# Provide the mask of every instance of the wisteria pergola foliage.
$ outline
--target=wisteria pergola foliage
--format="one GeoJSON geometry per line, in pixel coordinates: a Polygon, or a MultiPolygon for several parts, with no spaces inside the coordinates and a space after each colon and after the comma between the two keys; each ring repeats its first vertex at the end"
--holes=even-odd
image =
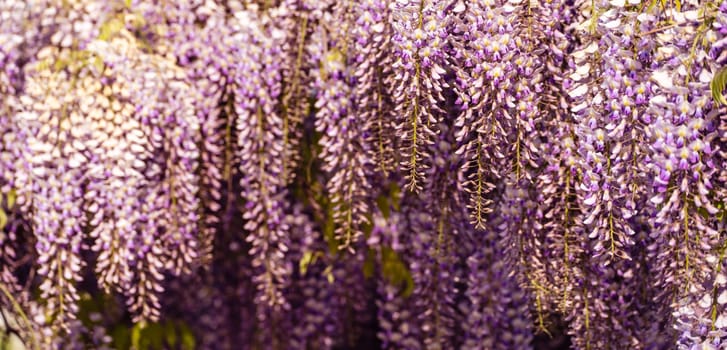
{"type": "Polygon", "coordinates": [[[727,0],[0,0],[0,348],[27,349],[558,349],[727,349],[727,0]]]}

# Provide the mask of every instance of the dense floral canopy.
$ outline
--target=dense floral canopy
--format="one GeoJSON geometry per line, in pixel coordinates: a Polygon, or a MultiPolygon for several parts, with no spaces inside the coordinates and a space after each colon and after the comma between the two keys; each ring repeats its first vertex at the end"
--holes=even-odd
{"type": "Polygon", "coordinates": [[[23,349],[551,349],[727,349],[727,0],[0,0],[0,344],[23,349]]]}

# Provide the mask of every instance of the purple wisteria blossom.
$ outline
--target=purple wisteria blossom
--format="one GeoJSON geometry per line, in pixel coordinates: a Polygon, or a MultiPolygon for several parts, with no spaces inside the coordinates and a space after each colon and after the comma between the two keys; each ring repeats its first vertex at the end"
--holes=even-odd
{"type": "Polygon", "coordinates": [[[393,44],[395,61],[392,66],[396,73],[388,83],[394,86],[391,94],[397,106],[395,110],[397,125],[397,133],[400,139],[401,164],[407,180],[407,190],[420,192],[426,182],[425,170],[431,167],[428,148],[434,141],[438,132],[436,128],[442,116],[443,89],[448,85],[444,77],[448,57],[448,53],[445,49],[447,37],[447,14],[443,8],[443,3],[425,0],[392,1],[393,11],[391,19],[392,27],[391,39],[393,44]]]}
{"type": "Polygon", "coordinates": [[[272,349],[727,349],[727,74],[727,0],[364,0],[360,1],[270,0],[1,0],[0,5],[0,349],[272,349]]]}
{"type": "MultiPolygon", "coordinates": [[[[250,50],[240,57],[236,69],[234,99],[234,108],[237,115],[237,136],[240,165],[242,196],[246,202],[242,217],[246,220],[245,229],[250,233],[245,240],[251,244],[250,253],[253,258],[253,267],[257,270],[254,282],[258,288],[257,301],[276,307],[288,308],[280,288],[286,284],[291,268],[284,258],[288,249],[287,224],[284,219],[287,204],[284,200],[286,191],[280,177],[282,170],[282,133],[283,121],[279,115],[277,100],[280,96],[280,75],[276,58],[280,56],[280,43],[285,40],[286,33],[278,29],[270,17],[258,21],[243,12],[237,16],[237,24],[242,28],[238,34],[240,40],[256,50],[250,50]]],[[[261,310],[257,316],[267,320],[267,311],[261,310]]]]}

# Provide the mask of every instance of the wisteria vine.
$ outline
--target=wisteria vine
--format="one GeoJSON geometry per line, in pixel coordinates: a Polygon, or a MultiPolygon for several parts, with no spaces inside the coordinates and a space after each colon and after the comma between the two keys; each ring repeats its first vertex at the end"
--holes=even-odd
{"type": "Polygon", "coordinates": [[[3,0],[0,9],[0,347],[35,349],[554,349],[727,349],[727,12],[727,0],[189,0],[3,0]]]}

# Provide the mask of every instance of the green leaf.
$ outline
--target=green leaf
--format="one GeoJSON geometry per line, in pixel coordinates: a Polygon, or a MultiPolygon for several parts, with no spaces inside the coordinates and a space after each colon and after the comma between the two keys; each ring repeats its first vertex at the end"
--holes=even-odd
{"type": "Polygon", "coordinates": [[[95,69],[99,72],[103,72],[105,65],[101,57],[97,56],[93,59],[92,63],[95,69]]]}
{"type": "Polygon", "coordinates": [[[131,331],[131,346],[135,349],[141,349],[142,332],[146,326],[146,323],[142,321],[134,325],[131,331]]]}
{"type": "Polygon", "coordinates": [[[333,255],[338,252],[339,243],[335,236],[335,224],[333,218],[333,210],[329,204],[326,214],[326,220],[323,226],[323,234],[325,239],[328,244],[329,250],[333,255]]]}
{"type": "Polygon", "coordinates": [[[66,68],[69,64],[68,60],[65,60],[59,59],[55,61],[53,66],[53,70],[57,72],[62,70],[66,68]]]}
{"type": "Polygon", "coordinates": [[[371,214],[367,214],[366,216],[367,220],[361,225],[361,229],[363,232],[366,239],[368,239],[373,231],[374,228],[372,215],[371,214]]]}
{"type": "Polygon", "coordinates": [[[377,207],[380,211],[385,219],[388,219],[391,215],[392,209],[395,211],[400,211],[400,192],[401,190],[397,184],[392,182],[388,187],[388,190],[383,193],[376,198],[377,207]]]}
{"type": "Polygon", "coordinates": [[[389,283],[396,286],[402,287],[402,295],[408,297],[413,292],[414,286],[413,278],[409,269],[399,256],[396,251],[389,247],[382,247],[382,273],[385,280],[389,283]]]}
{"type": "Polygon", "coordinates": [[[8,221],[8,220],[7,216],[5,212],[1,207],[0,209],[0,229],[4,228],[8,221]]]}
{"type": "Polygon", "coordinates": [[[401,209],[400,207],[401,189],[397,183],[392,182],[390,188],[390,196],[392,205],[395,211],[400,211],[401,209]]]}
{"type": "Polygon", "coordinates": [[[388,198],[385,194],[383,194],[378,196],[376,200],[377,204],[378,207],[382,214],[385,219],[388,219],[390,216],[390,206],[388,198]]]}
{"type": "Polygon", "coordinates": [[[335,277],[332,272],[332,266],[327,266],[323,273],[326,276],[329,283],[329,284],[333,284],[335,280],[335,277]]]}
{"type": "Polygon", "coordinates": [[[711,216],[711,215],[705,208],[701,207],[700,206],[697,210],[698,214],[704,218],[704,219],[709,220],[709,219],[711,216]]]}
{"type": "Polygon", "coordinates": [[[165,329],[159,322],[149,323],[142,333],[142,338],[148,342],[148,348],[156,350],[164,350],[165,329]]]}
{"type": "Polygon", "coordinates": [[[176,348],[177,344],[178,344],[177,329],[175,322],[169,321],[165,323],[165,330],[164,330],[166,342],[167,345],[172,348],[176,348]]]}
{"type": "Polygon", "coordinates": [[[723,105],[727,105],[727,100],[723,93],[725,88],[727,84],[727,67],[724,67],[718,71],[713,78],[710,85],[712,96],[716,103],[723,105]]]}
{"type": "Polygon", "coordinates": [[[194,335],[187,325],[182,322],[179,327],[181,342],[181,348],[185,350],[192,350],[196,348],[196,343],[194,335]]]}
{"type": "Polygon", "coordinates": [[[363,271],[364,277],[367,279],[371,278],[374,274],[375,270],[375,252],[372,250],[368,250],[365,261],[364,260],[363,271]]]}
{"type": "Polygon", "coordinates": [[[414,290],[414,283],[413,278],[409,272],[406,277],[404,282],[405,286],[403,291],[402,292],[402,296],[405,297],[410,297],[414,290]]]}
{"type": "Polygon", "coordinates": [[[12,208],[16,202],[17,194],[15,189],[10,189],[10,190],[7,194],[7,204],[8,208],[12,208]]]}
{"type": "Polygon", "coordinates": [[[326,69],[331,63],[336,64],[343,64],[345,57],[341,51],[336,48],[333,48],[323,57],[323,61],[320,62],[320,70],[321,76],[325,78],[329,73],[326,69]]]}
{"type": "Polygon", "coordinates": [[[114,349],[121,350],[126,350],[130,349],[131,345],[130,339],[129,328],[124,325],[119,325],[114,328],[112,332],[112,336],[114,347],[114,349]]]}
{"type": "Polygon", "coordinates": [[[301,259],[299,265],[300,271],[302,275],[306,275],[307,271],[309,265],[315,263],[317,257],[317,253],[306,251],[301,259]]]}
{"type": "Polygon", "coordinates": [[[92,326],[92,322],[90,318],[90,314],[97,310],[96,306],[93,299],[89,293],[85,292],[80,294],[80,299],[78,303],[79,309],[77,317],[86,327],[92,326]]]}
{"type": "Polygon", "coordinates": [[[100,29],[98,39],[104,41],[109,41],[124,28],[124,22],[118,18],[113,18],[102,24],[100,29]]]}
{"type": "Polygon", "coordinates": [[[48,58],[42,60],[37,62],[36,67],[37,70],[40,71],[48,70],[50,68],[51,62],[48,58]]]}

